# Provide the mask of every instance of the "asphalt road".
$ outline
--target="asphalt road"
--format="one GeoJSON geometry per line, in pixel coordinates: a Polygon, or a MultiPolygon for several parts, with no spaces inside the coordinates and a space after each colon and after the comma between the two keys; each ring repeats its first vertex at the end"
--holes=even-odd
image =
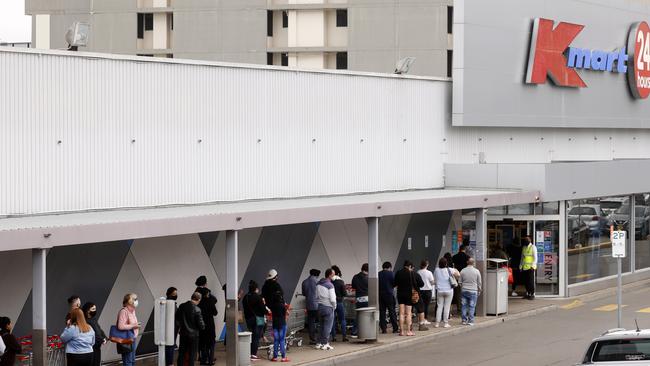
{"type": "MultiPolygon", "coordinates": [[[[573,365],[581,359],[591,340],[606,330],[617,327],[616,308],[616,296],[584,303],[574,303],[568,308],[562,308],[525,319],[510,321],[495,326],[477,330],[463,334],[433,341],[430,343],[381,354],[345,364],[352,366],[360,365],[393,366],[407,363],[413,365],[500,365],[573,365]],[[594,310],[607,305],[612,305],[602,310],[594,310]]],[[[623,294],[623,327],[630,329],[634,327],[634,318],[638,319],[641,328],[650,328],[650,287],[623,294]],[[637,312],[644,309],[648,312],[637,312]]]]}

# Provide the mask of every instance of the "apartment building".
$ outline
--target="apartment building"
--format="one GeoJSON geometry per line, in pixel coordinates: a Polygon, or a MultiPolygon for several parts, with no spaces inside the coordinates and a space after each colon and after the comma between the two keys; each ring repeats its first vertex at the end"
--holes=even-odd
{"type": "Polygon", "coordinates": [[[453,7],[453,0],[56,0],[26,0],[26,13],[33,16],[33,44],[35,48],[51,49],[66,48],[64,33],[73,22],[80,21],[91,23],[91,32],[87,51],[92,51],[136,55],[261,64],[306,68],[341,69],[377,72],[393,72],[397,61],[405,57],[415,57],[416,61],[411,70],[412,74],[432,76],[451,76],[453,7]]]}

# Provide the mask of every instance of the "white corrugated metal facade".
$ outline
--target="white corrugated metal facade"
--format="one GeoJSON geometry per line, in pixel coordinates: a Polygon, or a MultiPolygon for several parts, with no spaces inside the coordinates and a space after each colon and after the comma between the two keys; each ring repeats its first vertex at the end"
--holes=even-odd
{"type": "Polygon", "coordinates": [[[297,197],[443,187],[443,127],[449,116],[449,82],[426,79],[319,72],[303,72],[196,62],[156,61],[118,56],[82,55],[69,56],[55,51],[42,52],[1,49],[0,54],[0,172],[0,216],[122,207],[133,207],[287,197],[297,197]]]}

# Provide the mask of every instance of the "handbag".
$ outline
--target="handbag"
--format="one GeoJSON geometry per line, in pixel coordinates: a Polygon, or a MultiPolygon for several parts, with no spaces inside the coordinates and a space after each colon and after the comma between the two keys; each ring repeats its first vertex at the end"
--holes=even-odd
{"type": "Polygon", "coordinates": [[[514,280],[513,271],[511,267],[508,267],[508,284],[512,285],[513,283],[514,285],[514,280]]]}
{"type": "Polygon", "coordinates": [[[458,287],[458,282],[454,276],[451,272],[449,268],[449,267],[447,268],[449,276],[449,281],[452,288],[454,288],[458,287]]]}
{"type": "Polygon", "coordinates": [[[420,298],[420,297],[419,293],[415,287],[413,279],[413,274],[411,271],[410,273],[411,287],[412,289],[411,294],[411,298],[412,304],[416,304],[419,302],[420,298]]]}
{"type": "MultiPolygon", "coordinates": [[[[263,326],[266,324],[266,318],[263,316],[259,316],[255,315],[256,324],[258,327],[263,326]]],[[[246,295],[249,296],[247,304],[249,309],[254,314],[255,314],[251,306],[250,305],[250,295],[246,295]]]]}
{"type": "Polygon", "coordinates": [[[112,325],[110,329],[109,334],[109,340],[114,343],[121,344],[125,344],[129,345],[132,344],[135,337],[134,330],[119,330],[116,325],[112,325]]]}

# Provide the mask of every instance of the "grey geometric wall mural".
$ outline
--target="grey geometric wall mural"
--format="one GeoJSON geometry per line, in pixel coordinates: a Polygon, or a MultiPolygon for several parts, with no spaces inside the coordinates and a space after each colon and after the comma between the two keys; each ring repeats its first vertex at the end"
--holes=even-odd
{"type": "MultiPolygon", "coordinates": [[[[115,323],[125,294],[132,292],[138,294],[139,304],[136,314],[145,327],[138,340],[137,353],[155,352],[152,335],[153,326],[152,313],[155,299],[164,295],[167,288],[171,286],[178,288],[180,302],[187,301],[196,287],[194,283],[197,276],[204,275],[208,278],[208,286],[217,298],[219,314],[215,319],[218,333],[223,328],[224,294],[221,289],[226,277],[225,236],[223,232],[204,233],[59,247],[49,250],[47,257],[47,324],[50,335],[60,333],[64,326],[64,318],[67,311],[66,298],[72,294],[80,295],[82,302],[91,301],[97,304],[100,324],[106,332],[115,323]]],[[[239,235],[238,257],[239,289],[246,290],[250,279],[262,284],[269,269],[274,268],[279,272],[279,280],[285,291],[285,299],[301,307],[300,285],[312,267],[323,271],[333,264],[339,265],[343,272],[343,278],[348,284],[363,262],[367,261],[367,227],[364,219],[350,220],[277,226],[240,230],[239,235]]],[[[435,258],[441,251],[440,240],[434,240],[448,231],[451,212],[385,217],[380,220],[380,259],[394,262],[407,256],[418,260],[422,257],[435,258]],[[425,234],[430,236],[430,248],[424,248],[420,245],[425,234]],[[412,238],[413,246],[410,251],[406,246],[408,236],[412,238]]],[[[0,292],[10,300],[0,303],[0,315],[8,315],[16,321],[15,333],[20,336],[31,333],[31,251],[0,252],[0,262],[5,264],[0,269],[0,292]]],[[[112,344],[103,348],[103,360],[119,359],[112,344]]]]}

